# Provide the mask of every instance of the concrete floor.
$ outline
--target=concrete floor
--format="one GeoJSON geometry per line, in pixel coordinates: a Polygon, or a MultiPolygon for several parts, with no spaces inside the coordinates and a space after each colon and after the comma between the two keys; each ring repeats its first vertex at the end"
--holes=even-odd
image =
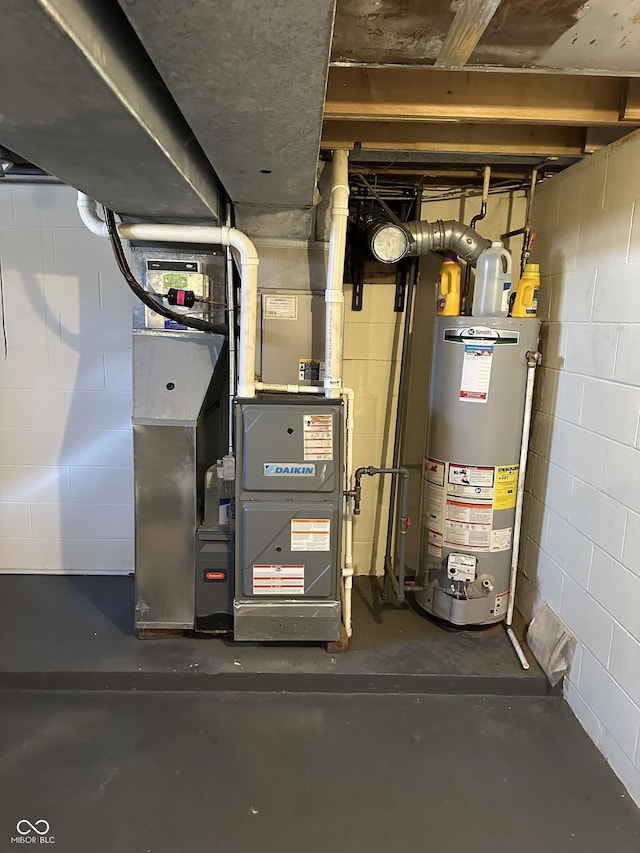
{"type": "Polygon", "coordinates": [[[356,587],[354,641],[347,654],[331,655],[319,646],[259,646],[190,637],[139,642],[132,626],[132,579],[1,576],[0,595],[0,851],[16,849],[17,823],[47,821],[58,853],[182,853],[205,850],[274,853],[374,852],[401,849],[543,853],[636,853],[640,848],[640,813],[563,701],[548,694],[546,680],[535,664],[527,674],[520,669],[502,628],[449,633],[409,608],[393,609],[379,601],[377,583],[363,578],[356,587]]]}
{"type": "Polygon", "coordinates": [[[513,853],[636,853],[640,848],[640,814],[560,698],[229,693],[115,693],[18,691],[3,694],[0,733],[0,850],[17,849],[11,842],[18,820],[48,821],[57,853],[185,853],[189,851],[303,853],[387,853],[394,850],[513,853]]]}
{"type": "Polygon", "coordinates": [[[380,601],[378,579],[358,578],[354,592],[354,637],[347,653],[331,656],[321,645],[285,645],[232,643],[217,637],[196,638],[192,637],[138,641],[133,624],[133,577],[53,577],[0,575],[0,631],[6,639],[0,646],[0,687],[29,688],[138,689],[269,690],[343,692],[396,692],[525,695],[546,695],[548,682],[530,654],[532,668],[523,672],[501,625],[485,630],[448,632],[408,606],[401,608],[380,601]]]}

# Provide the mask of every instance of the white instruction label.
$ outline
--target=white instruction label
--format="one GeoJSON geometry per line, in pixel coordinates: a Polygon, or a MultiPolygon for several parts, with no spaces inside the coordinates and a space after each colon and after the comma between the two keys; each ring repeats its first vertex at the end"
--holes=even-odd
{"type": "Polygon", "coordinates": [[[424,476],[427,482],[440,486],[444,486],[445,476],[445,463],[429,457],[425,457],[424,462],[424,476]]]}
{"type": "Polygon", "coordinates": [[[304,461],[326,459],[333,460],[333,414],[303,414],[304,461]]]}
{"type": "Polygon", "coordinates": [[[446,520],[467,522],[477,524],[486,524],[491,525],[493,512],[492,508],[490,504],[482,503],[478,504],[467,501],[447,499],[446,506],[446,520]]]}
{"type": "Polygon", "coordinates": [[[486,403],[488,399],[493,355],[493,346],[476,344],[465,344],[463,360],[463,365],[459,397],[461,401],[486,403]]]}
{"type": "Polygon", "coordinates": [[[331,519],[291,519],[291,551],[330,551],[331,519]]]}
{"type": "Polygon", "coordinates": [[[429,529],[428,532],[428,540],[427,553],[432,556],[438,557],[438,558],[442,557],[443,533],[429,529]]]}
{"type": "Polygon", "coordinates": [[[449,520],[446,520],[445,529],[445,544],[449,546],[464,546],[470,549],[488,551],[490,547],[491,524],[479,524],[449,520]]]}
{"type": "Polygon", "coordinates": [[[476,573],[477,558],[471,555],[451,553],[447,559],[447,574],[452,580],[475,581],[476,573]]]}
{"type": "Polygon", "coordinates": [[[500,614],[506,611],[508,602],[509,595],[508,591],[500,594],[496,595],[495,599],[494,610],[494,615],[500,614]]]}
{"type": "Polygon", "coordinates": [[[303,595],[305,590],[305,566],[301,564],[295,565],[273,565],[262,564],[253,566],[253,595],[303,595]]]}
{"type": "MultiPolygon", "coordinates": [[[[493,489],[495,470],[493,467],[481,467],[458,464],[451,463],[449,467],[448,486],[456,485],[474,488],[493,489]]],[[[447,489],[451,493],[451,488],[447,489]]]]}
{"type": "Polygon", "coordinates": [[[512,528],[503,528],[505,529],[492,530],[491,537],[491,545],[490,550],[493,552],[506,551],[511,547],[512,533],[512,528]]]}
{"type": "Polygon", "coordinates": [[[443,487],[426,482],[426,489],[425,524],[430,529],[442,533],[444,529],[444,491],[443,487]]]}
{"type": "Polygon", "coordinates": [[[263,297],[263,319],[293,320],[297,320],[298,308],[298,300],[297,296],[270,295],[265,294],[263,297]]]}

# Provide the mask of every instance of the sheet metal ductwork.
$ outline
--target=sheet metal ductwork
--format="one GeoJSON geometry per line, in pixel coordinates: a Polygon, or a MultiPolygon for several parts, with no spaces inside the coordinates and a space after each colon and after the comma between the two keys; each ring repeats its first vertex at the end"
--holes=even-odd
{"type": "Polygon", "coordinates": [[[271,3],[260,0],[238,0],[232,3],[200,0],[178,3],[173,0],[156,0],[152,3],[118,0],[128,18],[235,205],[236,226],[253,236],[308,238],[315,196],[316,176],[334,13],[335,0],[299,0],[295,3],[271,3]]]}
{"type": "Polygon", "coordinates": [[[3,82],[1,144],[121,214],[151,218],[217,220],[223,194],[214,171],[115,0],[7,0],[2,5],[2,26],[0,30],[0,71],[3,82]]]}
{"type": "Polygon", "coordinates": [[[408,223],[402,227],[393,223],[384,223],[374,226],[369,235],[370,247],[375,258],[384,263],[394,263],[408,256],[417,256],[426,254],[430,251],[438,251],[451,250],[468,263],[475,265],[480,254],[491,245],[491,241],[484,238],[469,226],[454,220],[438,220],[434,222],[422,221],[408,223]]]}

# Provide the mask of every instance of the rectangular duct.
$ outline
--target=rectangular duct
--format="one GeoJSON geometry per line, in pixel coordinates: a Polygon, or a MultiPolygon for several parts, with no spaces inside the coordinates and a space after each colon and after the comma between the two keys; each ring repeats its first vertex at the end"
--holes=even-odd
{"type": "Polygon", "coordinates": [[[123,214],[142,217],[218,219],[221,189],[216,175],[115,0],[5,0],[0,31],[0,76],[3,82],[2,115],[0,119],[0,144],[123,214]]]}
{"type": "MultiPolygon", "coordinates": [[[[213,0],[191,0],[185,3],[165,0],[143,3],[132,0],[119,0],[124,11],[234,202],[251,218],[252,205],[258,219],[262,211],[271,219],[270,231],[284,233],[290,223],[278,222],[277,208],[310,208],[313,204],[335,0],[307,0],[273,3],[262,0],[238,0],[230,4],[213,0]]],[[[260,226],[250,233],[261,233],[260,226]]]]}

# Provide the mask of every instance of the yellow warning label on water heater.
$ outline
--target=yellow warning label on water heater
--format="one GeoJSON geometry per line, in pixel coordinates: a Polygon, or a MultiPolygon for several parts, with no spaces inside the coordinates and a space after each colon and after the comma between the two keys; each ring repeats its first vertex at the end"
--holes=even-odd
{"type": "Polygon", "coordinates": [[[515,507],[516,502],[519,468],[518,464],[509,466],[500,466],[496,467],[495,485],[493,508],[497,510],[511,509],[515,507]]]}

